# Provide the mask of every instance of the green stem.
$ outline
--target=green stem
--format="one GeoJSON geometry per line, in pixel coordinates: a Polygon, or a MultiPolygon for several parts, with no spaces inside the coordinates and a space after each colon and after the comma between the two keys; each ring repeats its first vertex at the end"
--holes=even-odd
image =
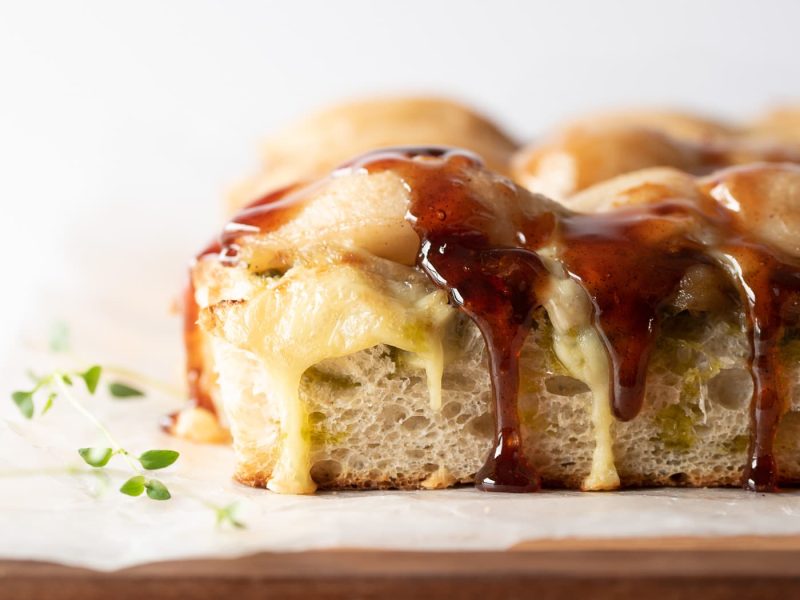
{"type": "Polygon", "coordinates": [[[142,475],[143,471],[139,466],[120,445],[105,426],[73,396],[63,381],[63,373],[57,371],[54,378],[55,384],[62,396],[82,415],[100,430],[107,440],[114,453],[121,455],[133,471],[138,475],[142,475]]]}
{"type": "Polygon", "coordinates": [[[116,375],[120,377],[140,382],[147,387],[155,389],[173,397],[183,398],[185,395],[180,388],[164,382],[137,371],[114,365],[102,365],[105,371],[116,375]]]}
{"type": "MultiPolygon", "coordinates": [[[[182,399],[186,396],[185,392],[179,387],[160,380],[138,371],[117,365],[112,365],[100,364],[104,371],[129,380],[133,382],[140,382],[145,386],[153,389],[158,390],[167,395],[182,399]]],[[[78,364],[96,364],[85,360],[71,351],[67,356],[73,361],[78,364]]]]}
{"type": "Polygon", "coordinates": [[[85,473],[89,471],[83,471],[75,467],[67,466],[69,467],[28,468],[24,469],[0,470],[0,478],[22,477],[42,475],[61,475],[65,474],[74,475],[85,473]]]}

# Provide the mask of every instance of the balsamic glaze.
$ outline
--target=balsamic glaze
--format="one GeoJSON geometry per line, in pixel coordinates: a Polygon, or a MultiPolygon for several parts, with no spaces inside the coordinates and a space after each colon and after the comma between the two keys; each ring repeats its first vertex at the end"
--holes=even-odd
{"type": "Polygon", "coordinates": [[[595,308],[595,323],[609,355],[612,409],[617,418],[626,421],[635,417],[642,408],[648,360],[658,331],[658,316],[691,266],[711,262],[703,247],[692,235],[698,224],[706,220],[691,203],[669,201],[665,203],[602,214],[577,214],[564,217],[560,233],[561,257],[570,272],[590,294],[595,308]]]}
{"type": "MultiPolygon", "coordinates": [[[[395,153],[371,156],[355,166],[372,172],[390,168],[402,177],[412,192],[407,217],[422,240],[418,264],[434,283],[448,291],[451,302],[465,312],[479,327],[488,349],[495,421],[494,448],[476,476],[476,486],[487,491],[523,492],[537,490],[541,484],[539,478],[523,454],[517,403],[519,383],[519,355],[532,323],[532,311],[541,305],[542,288],[549,282],[548,272],[537,255],[527,249],[515,247],[515,240],[522,232],[498,230],[496,216],[484,199],[473,194],[470,185],[470,172],[481,164],[477,158],[464,152],[449,152],[444,149],[403,149],[401,159],[395,153]],[[410,160],[415,156],[442,157],[441,161],[431,164],[410,160]]],[[[552,214],[546,214],[528,226],[526,239],[536,247],[552,235],[555,219],[552,214]]],[[[503,180],[496,183],[499,194],[510,189],[503,180]]]]}
{"type": "MultiPolygon", "coordinates": [[[[487,491],[532,491],[539,487],[539,478],[522,453],[517,401],[519,382],[519,353],[532,324],[532,312],[541,305],[551,277],[536,250],[556,244],[561,262],[586,291],[594,304],[594,323],[608,352],[610,368],[610,395],[614,414],[625,421],[634,418],[642,408],[648,360],[657,334],[661,310],[673,296],[688,269],[699,264],[711,266],[728,275],[742,298],[752,352],[750,366],[754,381],[751,440],[743,484],[750,489],[768,491],[776,489],[779,472],[773,453],[774,436],[785,405],[783,366],[777,355],[788,306],[800,304],[800,263],[751,237],[734,212],[714,200],[708,188],[699,199],[672,198],[666,191],[662,202],[599,214],[572,214],[520,189],[503,178],[481,175],[483,187],[472,184],[481,160],[465,151],[434,147],[380,150],[350,162],[348,169],[372,172],[391,170],[401,177],[412,195],[406,218],[422,240],[417,264],[481,330],[489,355],[495,422],[494,448],[476,477],[476,486],[487,491]]],[[[217,252],[226,264],[236,263],[236,242],[241,236],[269,232],[290,219],[307,196],[302,187],[291,195],[286,189],[258,200],[230,223],[219,243],[197,257],[217,252]]],[[[197,354],[194,295],[189,289],[186,299],[187,368],[190,383],[199,381],[202,357],[197,354]]],[[[193,397],[202,407],[209,405],[200,390],[194,388],[193,397]]]]}
{"type": "Polygon", "coordinates": [[[779,421],[785,407],[785,390],[781,390],[784,366],[776,354],[784,330],[783,307],[800,299],[800,268],[797,261],[750,238],[735,215],[707,197],[691,203],[668,199],[661,203],[598,215],[573,215],[564,220],[562,260],[590,294],[596,307],[596,323],[603,336],[612,365],[612,408],[618,419],[629,420],[637,415],[643,403],[648,359],[658,330],[660,309],[673,295],[687,270],[697,264],[712,265],[730,277],[740,296],[747,323],[747,332],[752,353],[749,365],[754,382],[751,443],[743,483],[748,488],[761,491],[775,490],[779,474],[773,453],[773,445],[779,421]],[[707,244],[708,237],[716,241],[711,245],[707,244]]]}
{"type": "Polygon", "coordinates": [[[741,267],[740,284],[745,305],[752,352],[749,364],[754,382],[754,400],[751,404],[751,440],[743,484],[749,489],[760,491],[771,491],[777,488],[779,471],[774,455],[773,448],[779,422],[787,404],[785,384],[787,378],[784,374],[787,365],[778,356],[779,343],[784,334],[785,324],[781,316],[784,306],[796,303],[800,295],[800,268],[790,270],[771,253],[756,246],[743,245],[727,249],[741,267]]]}

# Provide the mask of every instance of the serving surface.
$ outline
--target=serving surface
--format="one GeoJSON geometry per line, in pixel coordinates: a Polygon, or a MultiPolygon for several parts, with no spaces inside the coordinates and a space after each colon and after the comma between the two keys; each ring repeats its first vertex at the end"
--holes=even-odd
{"type": "Polygon", "coordinates": [[[592,589],[592,598],[675,598],[700,593],[703,599],[792,597],[800,592],[800,536],[713,538],[644,538],[624,540],[543,540],[505,552],[382,552],[354,550],[289,553],[264,553],[231,560],[205,560],[157,563],[109,573],[31,562],[0,562],[0,599],[45,597],[57,600],[148,597],[155,600],[188,597],[201,600],[231,595],[242,600],[257,598],[381,598],[385,597],[468,598],[510,598],[534,595],[539,598],[566,598],[592,589]]]}

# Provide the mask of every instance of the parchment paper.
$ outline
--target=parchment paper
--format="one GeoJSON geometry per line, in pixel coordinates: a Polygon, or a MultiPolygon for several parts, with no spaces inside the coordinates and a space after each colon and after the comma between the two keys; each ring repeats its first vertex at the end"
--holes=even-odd
{"type": "Polygon", "coordinates": [[[0,378],[0,559],[40,559],[107,570],[153,561],[195,557],[229,557],[261,551],[284,551],[344,547],[431,550],[501,550],[524,540],[573,537],[776,534],[800,533],[800,494],[793,492],[774,495],[749,494],[738,490],[653,490],[610,493],[547,492],[528,495],[486,494],[467,489],[441,491],[324,493],[308,497],[281,496],[232,482],[233,455],[227,447],[197,445],[167,436],[157,429],[158,418],[179,406],[179,399],[151,390],[146,399],[114,400],[103,394],[83,399],[131,452],[154,448],[173,448],[182,452],[179,462],[157,475],[169,486],[174,498],[164,502],[124,496],[116,490],[129,475],[117,457],[106,470],[107,480],[83,465],[75,449],[104,443],[97,431],[63,402],[44,417],[25,422],[9,399],[11,390],[30,386],[24,371],[29,368],[42,372],[55,367],[85,367],[94,362],[122,364],[179,386],[181,358],[179,321],[167,310],[180,285],[185,259],[198,242],[180,235],[179,221],[158,223],[175,236],[146,235],[143,245],[141,226],[102,232],[77,231],[66,241],[63,256],[54,257],[54,270],[42,284],[26,318],[23,337],[7,341],[0,378]],[[47,326],[58,317],[70,324],[73,353],[82,357],[54,355],[47,350],[47,326]],[[225,505],[237,500],[246,529],[217,528],[207,502],[225,505]]]}

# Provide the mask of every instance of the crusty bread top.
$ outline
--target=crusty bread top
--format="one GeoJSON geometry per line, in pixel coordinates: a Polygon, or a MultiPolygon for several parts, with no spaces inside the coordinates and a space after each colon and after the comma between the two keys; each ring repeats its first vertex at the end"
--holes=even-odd
{"type": "Polygon", "coordinates": [[[499,126],[474,110],[452,100],[418,97],[384,97],[350,102],[326,109],[303,119],[271,137],[263,144],[263,166],[260,173],[239,185],[229,197],[229,206],[233,212],[268,192],[297,182],[322,177],[350,158],[378,148],[407,145],[440,145],[466,148],[480,154],[494,171],[508,173],[510,157],[518,145],[499,126]]]}
{"type": "Polygon", "coordinates": [[[751,126],[737,127],[678,112],[641,110],[601,113],[574,120],[519,150],[512,159],[512,175],[516,181],[533,191],[541,193],[571,206],[573,195],[596,184],[627,173],[654,167],[669,167],[696,175],[702,175],[724,167],[761,161],[800,162],[800,129],[796,110],[785,109],[751,126]]]}

